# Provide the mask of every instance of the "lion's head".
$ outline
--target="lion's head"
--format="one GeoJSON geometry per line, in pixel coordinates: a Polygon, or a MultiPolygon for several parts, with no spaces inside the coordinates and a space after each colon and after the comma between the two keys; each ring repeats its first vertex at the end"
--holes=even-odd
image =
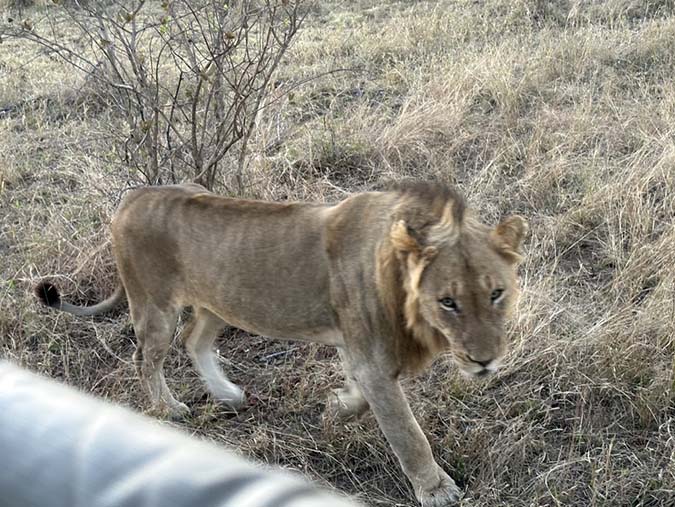
{"type": "Polygon", "coordinates": [[[419,363],[425,362],[444,350],[449,350],[461,370],[469,375],[482,376],[496,370],[507,349],[505,323],[518,296],[517,266],[521,260],[520,247],[527,230],[527,222],[521,216],[509,216],[493,228],[483,225],[465,206],[461,197],[448,187],[424,184],[401,188],[401,200],[395,212],[388,239],[380,254],[381,261],[396,259],[399,285],[404,289],[399,292],[397,313],[403,317],[408,341],[415,340],[415,347],[403,353],[419,356],[419,363]]]}

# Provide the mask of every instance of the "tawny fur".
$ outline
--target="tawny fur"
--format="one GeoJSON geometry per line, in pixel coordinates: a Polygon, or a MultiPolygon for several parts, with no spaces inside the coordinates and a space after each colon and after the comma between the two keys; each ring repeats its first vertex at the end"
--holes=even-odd
{"type": "Polygon", "coordinates": [[[163,377],[163,365],[181,308],[192,305],[195,318],[183,335],[186,347],[212,394],[235,408],[245,402],[244,392],[225,377],[212,350],[214,340],[227,324],[261,335],[319,342],[340,347],[347,383],[335,392],[335,413],[350,416],[371,408],[423,505],[440,505],[458,498],[458,490],[451,478],[434,462],[428,442],[416,422],[398,383],[399,376],[418,372],[442,352],[450,351],[461,369],[473,374],[497,363],[506,351],[503,323],[517,295],[516,266],[526,225],[521,217],[509,217],[493,228],[480,224],[470,212],[459,194],[448,186],[432,183],[405,183],[388,191],[356,194],[335,205],[312,203],[274,203],[223,198],[193,184],[135,189],[125,197],[111,224],[113,250],[121,284],[112,296],[93,307],[80,307],[63,302],[55,286],[45,281],[35,288],[39,300],[50,307],[83,316],[107,311],[127,297],[138,344],[133,361],[156,410],[180,415],[189,409],[173,397],[163,377]],[[455,298],[462,311],[455,315],[439,305],[446,298],[455,298]],[[499,301],[489,292],[499,285],[499,301]]]}

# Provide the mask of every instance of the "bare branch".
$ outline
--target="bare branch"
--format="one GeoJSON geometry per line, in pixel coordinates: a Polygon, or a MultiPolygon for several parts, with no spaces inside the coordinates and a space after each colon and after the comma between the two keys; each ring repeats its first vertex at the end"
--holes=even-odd
{"type": "Polygon", "coordinates": [[[240,181],[248,142],[256,126],[256,117],[264,106],[274,74],[304,19],[300,12],[301,1],[243,0],[229,4],[213,0],[198,2],[179,0],[162,3],[162,8],[143,0],[116,0],[112,2],[90,2],[48,6],[49,12],[29,30],[16,27],[3,36],[23,38],[55,54],[87,78],[87,83],[96,87],[97,97],[103,98],[117,113],[117,122],[113,122],[110,140],[121,161],[134,169],[140,178],[149,184],[195,179],[210,187],[216,182],[226,183],[222,161],[235,146],[239,147],[238,171],[234,176],[240,181]],[[75,39],[66,40],[60,36],[65,25],[78,31],[75,39]]]}

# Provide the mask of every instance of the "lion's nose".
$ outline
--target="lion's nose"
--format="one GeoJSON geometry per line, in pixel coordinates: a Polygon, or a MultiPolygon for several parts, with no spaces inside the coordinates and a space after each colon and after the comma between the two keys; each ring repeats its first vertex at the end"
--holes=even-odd
{"type": "Polygon", "coordinates": [[[473,362],[478,364],[485,368],[489,367],[488,366],[492,361],[492,359],[485,361],[477,360],[469,356],[469,359],[473,362]]]}

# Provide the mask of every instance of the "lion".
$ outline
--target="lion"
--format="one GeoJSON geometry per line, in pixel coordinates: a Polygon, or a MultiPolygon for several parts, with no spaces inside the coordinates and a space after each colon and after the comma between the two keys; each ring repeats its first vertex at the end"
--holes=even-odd
{"type": "Polygon", "coordinates": [[[345,374],[345,386],[332,392],[325,413],[345,419],[358,417],[370,408],[423,506],[446,506],[458,500],[461,492],[453,480],[435,461],[431,447],[415,418],[398,380],[420,372],[440,354],[448,352],[464,374],[480,378],[496,371],[508,348],[504,328],[518,294],[517,267],[522,259],[520,248],[527,230],[526,220],[514,214],[493,227],[482,224],[453,188],[439,183],[407,182],[385,191],[357,193],[334,205],[296,202],[279,203],[227,198],[214,194],[197,184],[145,187],[130,191],[122,201],[111,225],[113,252],[121,283],[111,297],[94,306],[82,307],[63,302],[55,286],[43,281],[35,291],[45,305],[80,316],[94,315],[112,309],[126,297],[138,344],[132,359],[155,410],[179,417],[190,409],[174,398],[166,383],[162,368],[182,309],[191,305],[194,317],[183,343],[212,395],[234,408],[243,406],[246,398],[243,390],[226,378],[213,351],[215,339],[228,324],[261,336],[317,342],[338,347],[345,374]]]}

